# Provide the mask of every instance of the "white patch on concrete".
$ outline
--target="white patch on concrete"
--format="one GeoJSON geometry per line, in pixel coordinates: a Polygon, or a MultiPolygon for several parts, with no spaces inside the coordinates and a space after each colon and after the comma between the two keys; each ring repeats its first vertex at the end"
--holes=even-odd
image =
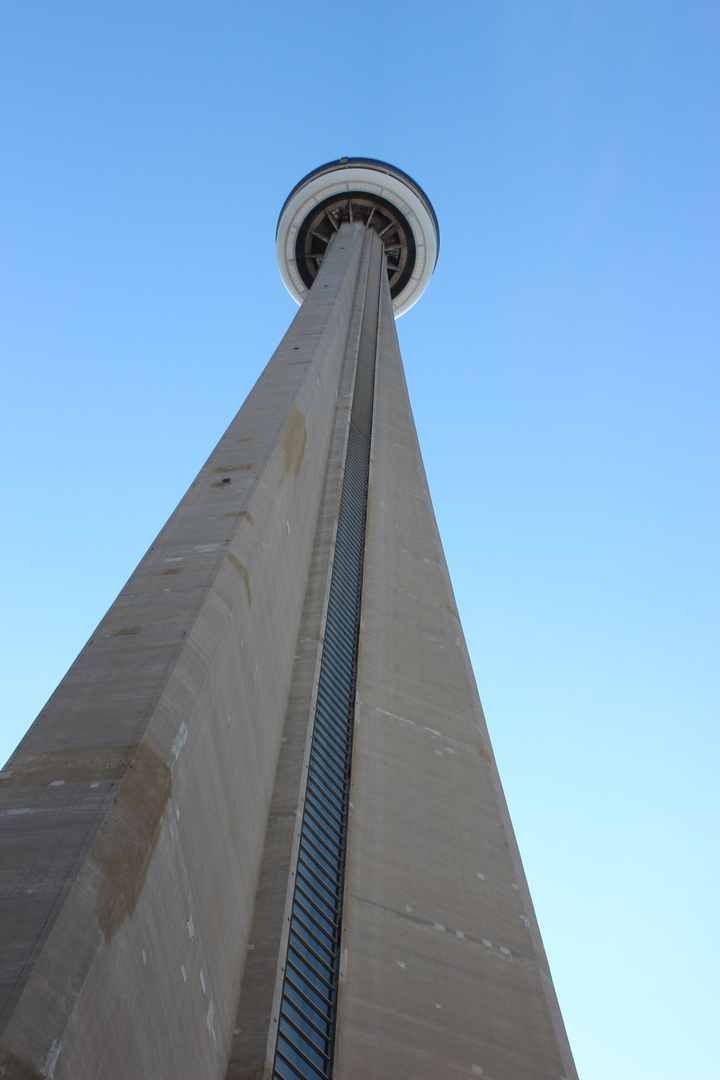
{"type": "Polygon", "coordinates": [[[441,1009],[442,1007],[443,1006],[439,1003],[436,1003],[435,1005],[436,1009],[441,1009]]]}
{"type": "Polygon", "coordinates": [[[513,883],[512,886],[513,889],[519,891],[520,886],[516,883],[513,883]]]}
{"type": "Polygon", "coordinates": [[[400,968],[404,970],[406,969],[406,963],[402,961],[398,960],[397,963],[400,968]]]}
{"type": "Polygon", "coordinates": [[[457,938],[463,940],[465,939],[465,933],[460,930],[456,930],[455,933],[457,938]]]}
{"type": "Polygon", "coordinates": [[[287,530],[289,537],[290,535],[290,531],[289,520],[286,520],[287,530]]]}
{"type": "Polygon", "coordinates": [[[482,943],[485,947],[490,948],[492,948],[492,943],[490,940],[486,939],[482,939],[482,943]]]}
{"type": "Polygon", "coordinates": [[[214,1018],[214,1002],[215,1001],[211,1000],[208,1010],[206,1021],[207,1026],[209,1034],[211,1034],[215,1041],[214,1026],[213,1028],[214,1018]]]}
{"type": "Polygon", "coordinates": [[[180,815],[180,810],[179,806],[177,806],[175,811],[177,820],[179,821],[180,819],[181,813],[180,815]]]}
{"type": "Polygon", "coordinates": [[[437,931],[441,932],[445,932],[445,927],[443,924],[436,922],[434,925],[434,929],[437,931]]]}
{"type": "Polygon", "coordinates": [[[453,754],[455,754],[455,750],[453,748],[447,747],[445,749],[446,753],[453,754]]]}
{"type": "Polygon", "coordinates": [[[97,788],[99,786],[99,782],[95,781],[90,784],[90,788],[93,789],[97,788]]]}
{"type": "Polygon", "coordinates": [[[62,1040],[56,1038],[52,1044],[44,1065],[42,1071],[42,1075],[50,1080],[54,1076],[54,1072],[60,1053],[62,1045],[62,1040]]]}
{"type": "Polygon", "coordinates": [[[430,728],[426,726],[423,728],[430,733],[435,736],[441,736],[442,732],[430,728]]]}
{"type": "Polygon", "coordinates": [[[503,946],[500,946],[500,952],[504,954],[504,955],[511,956],[511,953],[509,949],[503,946]]]}
{"type": "Polygon", "coordinates": [[[212,543],[214,544],[196,545],[193,546],[193,550],[201,554],[216,552],[222,549],[224,545],[220,543],[212,543]]]}
{"type": "Polygon", "coordinates": [[[255,946],[254,943],[252,943],[248,945],[248,951],[250,951],[254,950],[255,946]]]}
{"type": "Polygon", "coordinates": [[[435,753],[436,756],[438,756],[442,757],[443,755],[442,751],[440,750],[436,750],[435,753]]]}
{"type": "Polygon", "coordinates": [[[164,563],[172,563],[177,562],[184,561],[184,557],[170,557],[163,560],[164,563]]]}
{"type": "Polygon", "coordinates": [[[483,873],[479,872],[477,874],[478,879],[481,880],[485,880],[485,876],[483,873]]]}
{"type": "Polygon", "coordinates": [[[200,973],[200,979],[202,987],[203,993],[207,992],[206,991],[206,987],[203,972],[201,968],[200,973]]]}
{"type": "Polygon", "coordinates": [[[187,982],[187,978],[186,971],[184,965],[185,964],[181,964],[181,973],[183,980],[184,984],[185,983],[187,982]]]}
{"type": "Polygon", "coordinates": [[[61,786],[65,784],[65,780],[55,780],[50,783],[50,786],[61,786]]]}
{"type": "Polygon", "coordinates": [[[194,923],[192,915],[190,915],[186,923],[189,938],[192,943],[194,940],[195,934],[195,930],[194,923]]]}
{"type": "Polygon", "coordinates": [[[528,917],[524,915],[519,915],[520,919],[524,922],[525,925],[528,929],[530,926],[530,922],[528,917]]]}
{"type": "Polygon", "coordinates": [[[183,721],[181,724],[171,748],[171,752],[177,762],[181,751],[187,742],[189,733],[187,724],[183,721]]]}
{"type": "Polygon", "coordinates": [[[480,1066],[473,1063],[471,1067],[473,1074],[478,1075],[482,1075],[484,1069],[480,1066]]]}
{"type": "Polygon", "coordinates": [[[405,906],[405,911],[409,913],[413,912],[412,911],[412,906],[408,904],[406,905],[405,906]]]}
{"type": "Polygon", "coordinates": [[[0,780],[9,778],[13,773],[14,769],[11,769],[0,772],[0,780]]]}
{"type": "Polygon", "coordinates": [[[0,817],[7,817],[23,815],[36,812],[34,808],[28,807],[23,808],[13,808],[1,811],[0,812],[0,817]]]}

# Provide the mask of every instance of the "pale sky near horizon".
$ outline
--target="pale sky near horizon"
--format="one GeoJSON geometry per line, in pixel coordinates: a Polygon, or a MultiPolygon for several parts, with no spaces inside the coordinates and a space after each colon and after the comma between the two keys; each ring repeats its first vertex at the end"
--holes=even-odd
{"type": "Polygon", "coordinates": [[[718,722],[720,711],[720,485],[718,417],[720,398],[720,8],[716,3],[633,0],[477,0],[473,3],[267,3],[5,0],[0,13],[0,157],[3,516],[0,759],[8,757],[179,500],[271,355],[296,309],[277,273],[274,244],[276,218],[289,189],[313,167],[346,154],[387,159],[417,179],[433,202],[442,232],[439,265],[424,297],[397,323],[413,406],[443,542],[507,798],[581,1080],[718,1080],[718,722]]]}

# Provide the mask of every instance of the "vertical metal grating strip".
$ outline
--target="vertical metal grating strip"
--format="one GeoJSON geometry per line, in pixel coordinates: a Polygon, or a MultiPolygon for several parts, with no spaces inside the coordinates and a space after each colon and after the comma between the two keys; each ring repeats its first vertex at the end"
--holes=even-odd
{"type": "Polygon", "coordinates": [[[278,1028],[273,1080],[328,1080],[332,1074],[340,948],[342,903],[365,535],[380,290],[381,259],[371,255],[346,452],[307,781],[278,1028]]]}

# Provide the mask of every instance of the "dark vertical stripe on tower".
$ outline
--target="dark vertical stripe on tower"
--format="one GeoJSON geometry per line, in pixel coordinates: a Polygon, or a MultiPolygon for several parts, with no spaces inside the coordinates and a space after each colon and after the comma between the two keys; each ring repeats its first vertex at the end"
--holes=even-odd
{"type": "Polygon", "coordinates": [[[285,968],[273,1077],[277,1080],[324,1080],[332,1075],[341,930],[342,905],[362,583],[380,289],[381,251],[371,252],[345,461],[310,756],[285,968]]]}

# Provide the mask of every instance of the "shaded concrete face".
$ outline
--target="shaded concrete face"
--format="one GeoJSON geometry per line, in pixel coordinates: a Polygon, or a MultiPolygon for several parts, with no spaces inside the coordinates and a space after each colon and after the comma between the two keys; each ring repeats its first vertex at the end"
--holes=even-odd
{"type": "MultiPolygon", "coordinates": [[[[383,247],[371,231],[362,230],[353,235],[347,226],[340,231],[338,242],[361,245],[361,272],[358,277],[340,387],[304,606],[269,818],[230,1059],[226,1080],[254,1080],[272,1075],[296,864],[313,727],[312,723],[322,655],[333,560],[355,382],[359,357],[367,346],[366,299],[371,259],[375,261],[375,287],[377,292],[383,247]]],[[[371,328],[373,351],[377,328],[376,321],[371,328]]]]}
{"type": "Polygon", "coordinates": [[[316,526],[360,263],[361,245],[348,244],[329,253],[317,284],[253,391],[179,506],[8,764],[0,782],[0,947],[3,999],[0,1069],[5,1076],[222,1077],[227,1063],[316,526]]]}
{"type": "MultiPolygon", "coordinates": [[[[347,224],[335,235],[310,294],[251,394],[184,498],[1,775],[0,795],[0,1077],[205,1078],[268,1080],[272,1067],[295,863],[354,379],[370,263],[381,245],[361,224],[347,224]]],[[[405,386],[387,281],[380,309],[334,1075],[337,1080],[482,1076],[491,1080],[571,1080],[576,1076],[490,746],[440,544],[405,386]]]]}

